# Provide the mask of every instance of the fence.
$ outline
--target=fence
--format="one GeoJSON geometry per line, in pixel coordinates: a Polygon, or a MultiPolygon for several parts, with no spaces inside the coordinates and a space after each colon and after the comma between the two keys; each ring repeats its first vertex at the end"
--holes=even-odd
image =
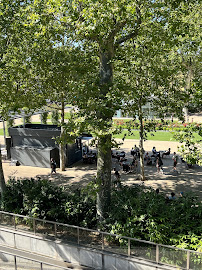
{"type": "Polygon", "coordinates": [[[148,241],[118,235],[109,233],[80,227],[36,218],[16,214],[0,211],[0,225],[12,227],[16,230],[20,230],[32,232],[35,234],[44,234],[50,237],[57,238],[74,244],[112,252],[113,253],[117,253],[122,255],[138,257],[149,261],[183,268],[184,269],[197,270],[202,269],[202,253],[198,252],[155,243],[148,241]]]}
{"type": "Polygon", "coordinates": [[[32,259],[30,258],[28,259],[27,257],[18,255],[13,255],[12,253],[5,251],[0,250],[1,257],[5,257],[7,259],[3,261],[5,262],[1,262],[1,269],[13,269],[17,270],[19,269],[28,270],[32,269],[33,270],[68,270],[73,269],[63,266],[59,266],[59,265],[46,262],[42,262],[41,260],[32,259]]]}

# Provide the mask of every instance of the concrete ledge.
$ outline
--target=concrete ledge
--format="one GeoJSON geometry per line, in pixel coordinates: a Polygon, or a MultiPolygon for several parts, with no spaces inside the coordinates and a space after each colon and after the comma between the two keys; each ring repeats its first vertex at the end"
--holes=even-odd
{"type": "MultiPolygon", "coordinates": [[[[17,263],[24,263],[29,264],[29,267],[32,264],[41,263],[41,262],[45,264],[46,265],[56,266],[61,267],[65,269],[69,269],[88,270],[93,270],[93,268],[85,267],[86,266],[81,266],[74,264],[66,262],[59,261],[51,258],[28,252],[23,251],[18,249],[5,246],[0,246],[0,253],[2,252],[3,256],[4,255],[2,260],[5,262],[13,261],[13,256],[17,256],[17,263]]],[[[0,260],[1,262],[1,257],[0,260]]]]}

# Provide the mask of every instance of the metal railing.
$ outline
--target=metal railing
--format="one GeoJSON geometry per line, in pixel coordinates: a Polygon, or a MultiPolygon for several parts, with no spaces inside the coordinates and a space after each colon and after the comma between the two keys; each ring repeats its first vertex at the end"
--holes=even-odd
{"type": "Polygon", "coordinates": [[[103,250],[128,256],[133,256],[157,263],[179,267],[186,269],[195,270],[202,269],[202,252],[198,252],[190,250],[175,247],[138,239],[100,231],[80,227],[36,218],[0,211],[0,225],[13,227],[16,230],[20,230],[32,232],[35,234],[41,234],[45,235],[75,244],[93,248],[103,250]]]}
{"type": "Polygon", "coordinates": [[[16,255],[10,252],[0,250],[1,257],[2,255],[6,258],[8,256],[9,256],[9,260],[5,259],[3,263],[2,261],[1,264],[1,269],[5,269],[2,267],[6,267],[6,269],[11,267],[16,270],[19,269],[25,269],[29,270],[33,269],[42,270],[66,270],[70,270],[73,268],[64,267],[66,266],[61,266],[56,264],[45,262],[44,262],[40,260],[28,258],[26,256],[16,255]]]}

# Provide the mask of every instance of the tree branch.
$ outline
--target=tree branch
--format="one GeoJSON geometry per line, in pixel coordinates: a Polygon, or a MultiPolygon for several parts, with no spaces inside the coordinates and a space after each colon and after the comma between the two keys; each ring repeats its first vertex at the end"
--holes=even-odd
{"type": "MultiPolygon", "coordinates": [[[[7,36],[8,37],[6,43],[6,47],[5,45],[6,49],[9,45],[10,43],[10,38],[11,37],[7,36]]],[[[3,57],[5,53],[6,52],[2,52],[0,56],[0,61],[2,61],[3,57]]]]}
{"type": "Polygon", "coordinates": [[[129,39],[131,39],[137,36],[139,31],[139,29],[136,29],[136,30],[123,37],[119,39],[115,42],[115,46],[117,46],[126,41],[129,39]]]}
{"type": "Polygon", "coordinates": [[[124,22],[120,22],[116,23],[114,28],[111,32],[108,37],[108,40],[110,40],[117,34],[115,33],[119,33],[118,32],[126,23],[126,21],[122,21],[124,22]]]}
{"type": "Polygon", "coordinates": [[[137,20],[136,21],[137,26],[135,30],[128,34],[123,37],[122,37],[115,42],[115,47],[126,41],[135,37],[138,35],[140,26],[141,24],[141,15],[140,8],[138,7],[136,7],[137,20]]]}

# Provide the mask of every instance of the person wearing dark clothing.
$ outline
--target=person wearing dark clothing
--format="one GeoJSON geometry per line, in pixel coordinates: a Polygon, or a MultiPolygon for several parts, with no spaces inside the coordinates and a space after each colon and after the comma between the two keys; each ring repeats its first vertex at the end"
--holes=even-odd
{"type": "Polygon", "coordinates": [[[157,157],[156,164],[158,174],[160,171],[163,173],[163,168],[162,167],[163,163],[161,158],[160,155],[157,157]]]}
{"type": "Polygon", "coordinates": [[[51,159],[51,175],[54,173],[52,172],[56,173],[56,163],[54,159],[52,157],[51,159]]]}
{"type": "Polygon", "coordinates": [[[162,154],[162,160],[166,154],[166,156],[170,155],[171,152],[171,148],[167,148],[169,149],[162,154]]]}
{"type": "Polygon", "coordinates": [[[175,194],[174,192],[171,192],[171,194],[168,198],[170,199],[168,200],[175,200],[176,199],[175,194]]]}
{"type": "Polygon", "coordinates": [[[173,159],[173,171],[177,172],[176,166],[177,166],[178,161],[178,157],[175,151],[172,159],[173,159]]]}
{"type": "Polygon", "coordinates": [[[123,165],[123,171],[128,172],[129,172],[130,169],[129,164],[124,162],[123,165]]]}
{"type": "Polygon", "coordinates": [[[116,169],[114,174],[117,180],[120,180],[120,175],[118,171],[116,169]]]}

